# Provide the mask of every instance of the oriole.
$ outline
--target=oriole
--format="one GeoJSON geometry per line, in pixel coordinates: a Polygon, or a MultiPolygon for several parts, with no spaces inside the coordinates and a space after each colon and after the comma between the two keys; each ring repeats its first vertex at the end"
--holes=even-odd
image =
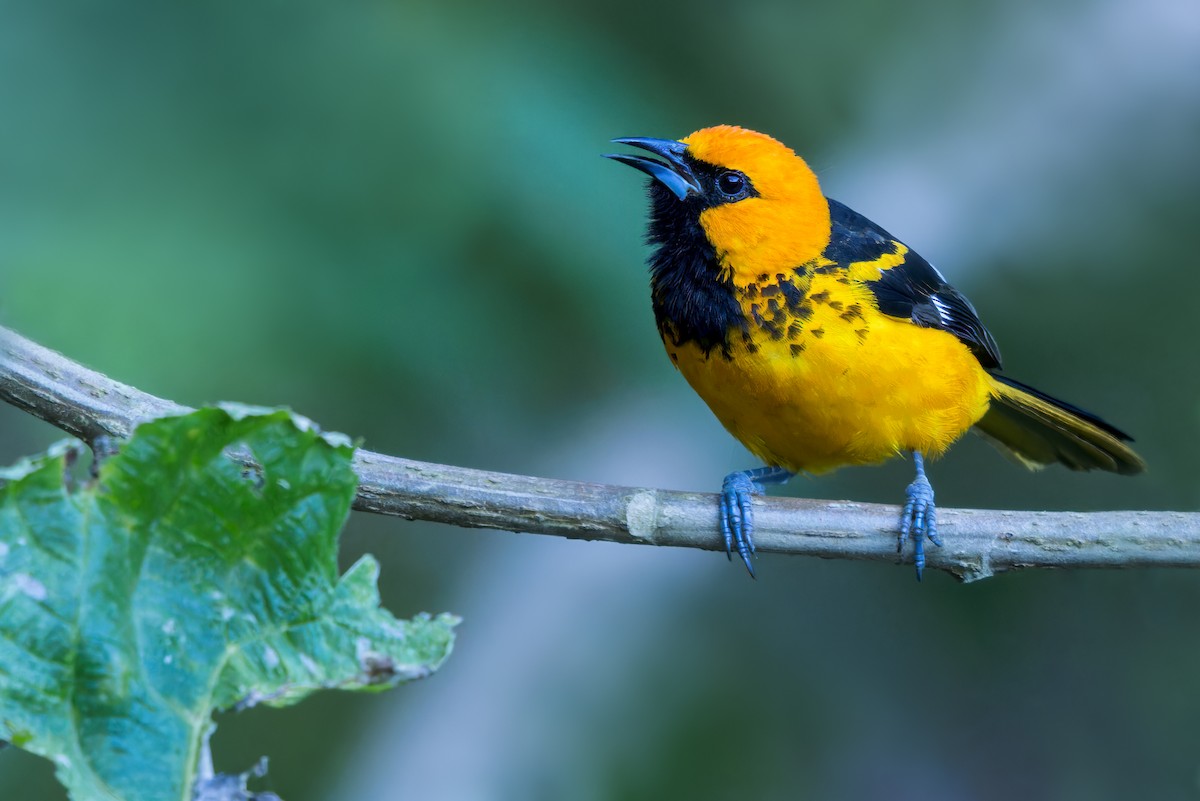
{"type": "Polygon", "coordinates": [[[1096,416],[1000,374],[1001,352],[970,301],[922,257],[877,225],[838,202],[825,197],[811,168],[787,146],[759,132],[723,125],[697,131],[683,139],[623,138],[614,142],[641,148],[662,159],[613,153],[607,156],[650,174],[649,260],[653,311],[669,357],[729,432],[767,466],[729,474],[723,482],[720,521],[728,556],[735,547],[752,576],[754,547],[751,496],[800,472],[822,473],[841,466],[879,463],[906,452],[913,454],[917,478],[908,486],[899,528],[898,553],[911,533],[918,580],[925,563],[924,538],[939,545],[933,489],[924,471],[924,457],[937,457],[972,426],[1032,469],[1055,461],[1075,470],[1099,469],[1125,474],[1141,473],[1145,463],[1126,443],[1131,437],[1096,416]]]}

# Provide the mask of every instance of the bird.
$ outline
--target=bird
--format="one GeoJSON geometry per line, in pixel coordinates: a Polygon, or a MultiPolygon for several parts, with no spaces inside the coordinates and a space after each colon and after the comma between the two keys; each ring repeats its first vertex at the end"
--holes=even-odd
{"type": "Polygon", "coordinates": [[[633,136],[611,140],[652,154],[604,154],[650,176],[648,233],[651,300],[657,328],[670,360],[728,431],[764,465],[730,473],[722,483],[719,523],[727,558],[735,549],[752,577],[755,549],[752,497],[800,473],[821,474],[843,466],[876,464],[911,453],[916,477],[907,485],[897,533],[898,555],[911,538],[918,581],[925,566],[925,539],[940,547],[934,492],[924,467],[972,428],[1032,470],[1055,462],[1074,470],[1102,470],[1132,476],[1145,470],[1144,460],[1127,444],[1133,438],[1096,415],[1003,375],[1000,349],[968,298],[908,245],[851,208],[824,195],[814,171],[792,149],[768,135],[738,126],[717,124],[676,140],[633,136]]]}

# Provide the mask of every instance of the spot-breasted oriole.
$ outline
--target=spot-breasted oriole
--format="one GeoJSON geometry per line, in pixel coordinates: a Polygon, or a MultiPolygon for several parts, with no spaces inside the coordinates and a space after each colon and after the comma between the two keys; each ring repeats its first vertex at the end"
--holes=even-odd
{"type": "Polygon", "coordinates": [[[752,576],[753,532],[751,496],[800,472],[822,473],[843,465],[879,463],[907,451],[913,454],[917,478],[908,486],[899,529],[898,552],[912,534],[918,579],[925,564],[924,537],[939,545],[934,494],[924,470],[924,456],[938,456],[972,426],[1032,469],[1057,461],[1072,469],[1137,474],[1145,467],[1126,434],[1092,414],[1004,376],[998,346],[969,301],[928,262],[882,228],[838,202],[825,197],[812,170],[790,148],[763,134],[729,125],[698,130],[681,141],[628,137],[614,142],[641,148],[662,159],[616,153],[608,156],[649,174],[652,308],[669,357],[725,427],[768,466],[729,474],[723,482],[720,518],[727,554],[735,547],[752,576]]]}

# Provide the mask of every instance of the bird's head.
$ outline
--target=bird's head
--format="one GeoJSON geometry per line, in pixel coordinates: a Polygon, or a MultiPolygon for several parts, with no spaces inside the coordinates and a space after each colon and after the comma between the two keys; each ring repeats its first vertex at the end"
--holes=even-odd
{"type": "Polygon", "coordinates": [[[608,156],[651,175],[651,241],[667,247],[678,246],[701,231],[716,254],[721,267],[739,286],[750,283],[763,273],[781,273],[818,257],[830,240],[829,206],[810,167],[792,150],[769,136],[739,127],[722,125],[699,130],[679,141],[647,138],[626,138],[613,141],[646,150],[662,159],[620,154],[608,156]]]}

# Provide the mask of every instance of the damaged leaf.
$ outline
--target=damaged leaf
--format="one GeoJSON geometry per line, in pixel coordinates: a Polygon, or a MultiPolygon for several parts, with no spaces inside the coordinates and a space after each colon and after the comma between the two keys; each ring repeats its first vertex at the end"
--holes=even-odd
{"type": "Polygon", "coordinates": [[[323,435],[310,423],[288,412],[225,406],[146,423],[119,452],[103,461],[96,480],[72,492],[65,483],[70,449],[56,448],[43,457],[0,472],[0,680],[0,739],[50,759],[74,800],[191,799],[200,750],[214,711],[257,704],[289,705],[320,689],[383,689],[436,671],[453,646],[453,616],[399,620],[378,605],[377,563],[368,555],[339,577],[336,564],[338,537],[356,490],[351,446],[344,438],[323,435]]]}

